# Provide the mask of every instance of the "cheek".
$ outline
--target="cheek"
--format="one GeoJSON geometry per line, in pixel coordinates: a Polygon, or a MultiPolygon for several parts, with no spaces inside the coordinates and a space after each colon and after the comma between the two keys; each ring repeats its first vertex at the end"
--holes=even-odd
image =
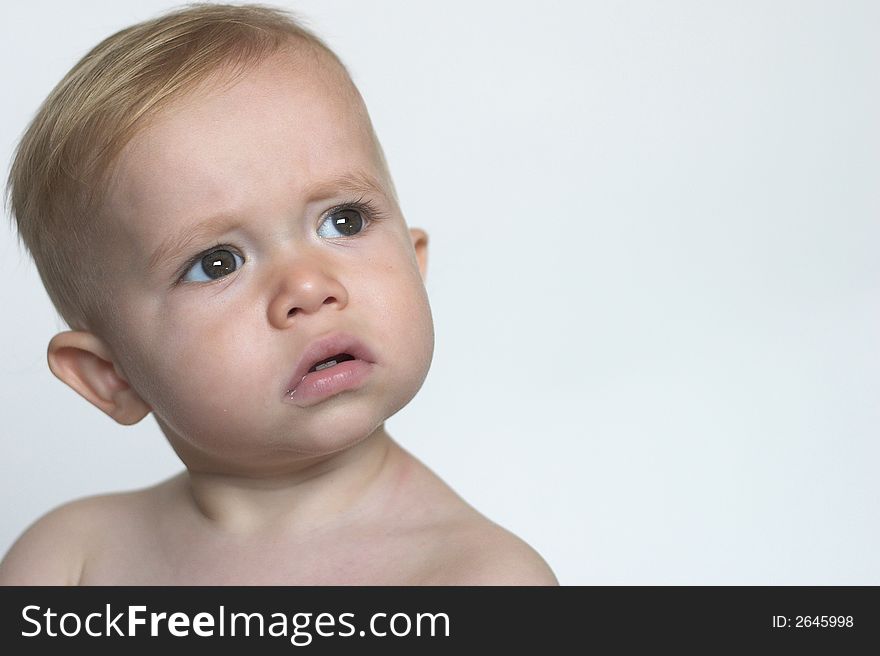
{"type": "Polygon", "coordinates": [[[153,411],[180,434],[218,436],[230,433],[231,423],[242,416],[242,407],[254,412],[269,408],[272,379],[265,363],[272,360],[272,352],[264,341],[269,331],[256,329],[248,323],[253,317],[228,312],[228,319],[193,315],[185,321],[176,321],[157,332],[149,361],[144,369],[147,375],[142,384],[153,411]]]}
{"type": "Polygon", "coordinates": [[[398,375],[405,379],[406,387],[413,388],[412,395],[421,386],[432,360],[434,345],[433,321],[427,293],[418,269],[407,265],[401,258],[398,264],[386,264],[375,274],[380,283],[372,287],[372,299],[374,306],[374,336],[381,341],[398,369],[398,375]]]}

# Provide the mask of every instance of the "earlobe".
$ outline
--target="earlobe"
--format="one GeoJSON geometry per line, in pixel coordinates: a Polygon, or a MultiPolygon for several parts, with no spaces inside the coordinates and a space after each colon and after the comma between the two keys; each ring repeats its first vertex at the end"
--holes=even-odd
{"type": "Polygon", "coordinates": [[[424,230],[417,228],[410,228],[410,235],[421,275],[423,280],[426,279],[428,251],[428,235],[424,230]]]}
{"type": "Polygon", "coordinates": [[[100,339],[90,332],[78,331],[66,331],[53,336],[48,346],[47,356],[49,368],[55,376],[120,424],[127,425],[135,424],[151,411],[150,406],[146,404],[121,375],[114,364],[110,351],[100,339]]]}

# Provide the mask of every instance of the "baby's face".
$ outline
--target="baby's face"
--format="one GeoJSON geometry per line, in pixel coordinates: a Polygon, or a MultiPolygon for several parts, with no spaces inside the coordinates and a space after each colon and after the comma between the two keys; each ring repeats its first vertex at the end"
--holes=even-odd
{"type": "Polygon", "coordinates": [[[406,228],[357,101],[334,70],[279,54],[231,85],[210,87],[170,106],[123,150],[108,202],[108,258],[115,275],[110,283],[120,309],[116,332],[108,338],[120,371],[151,409],[173,444],[189,466],[262,471],[294,462],[303,456],[334,452],[365,438],[414,396],[427,374],[433,351],[433,326],[423,280],[427,242],[423,232],[406,228]],[[340,379],[332,377],[333,368],[323,370],[337,386],[328,388],[320,380],[293,392],[298,365],[312,345],[333,335],[354,337],[369,355],[354,353],[369,362],[337,364],[340,379]]]}

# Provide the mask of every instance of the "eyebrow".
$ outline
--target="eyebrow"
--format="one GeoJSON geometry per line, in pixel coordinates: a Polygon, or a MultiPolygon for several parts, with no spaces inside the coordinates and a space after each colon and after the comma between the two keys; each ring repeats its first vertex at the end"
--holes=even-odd
{"type": "MultiPolygon", "coordinates": [[[[153,274],[165,262],[176,259],[193,245],[215,234],[220,234],[240,225],[240,220],[227,212],[219,212],[188,226],[164,239],[150,255],[147,266],[148,273],[153,274]]],[[[311,201],[329,198],[342,191],[346,191],[361,194],[376,194],[387,199],[388,195],[382,184],[366,171],[356,171],[314,183],[306,188],[305,197],[311,201]]]]}

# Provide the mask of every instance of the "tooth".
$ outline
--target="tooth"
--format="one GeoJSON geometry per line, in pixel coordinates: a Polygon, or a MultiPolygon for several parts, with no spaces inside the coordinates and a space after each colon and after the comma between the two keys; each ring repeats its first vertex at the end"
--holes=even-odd
{"type": "Polygon", "coordinates": [[[316,371],[317,371],[331,367],[337,364],[337,360],[331,360],[331,361],[321,364],[316,367],[316,371]]]}

